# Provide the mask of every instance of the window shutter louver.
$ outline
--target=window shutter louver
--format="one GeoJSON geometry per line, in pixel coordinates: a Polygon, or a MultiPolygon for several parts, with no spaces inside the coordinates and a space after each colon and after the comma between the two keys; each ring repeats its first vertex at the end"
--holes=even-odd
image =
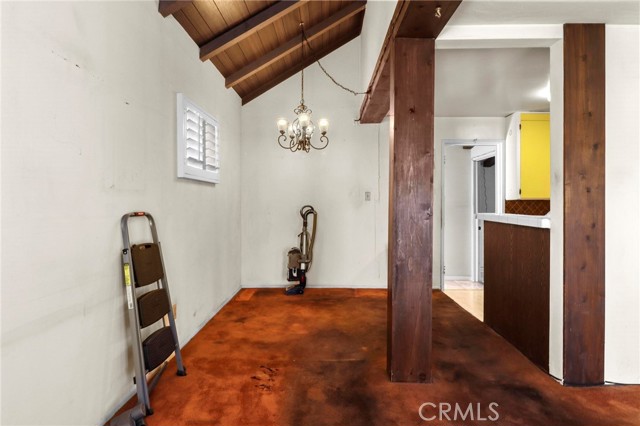
{"type": "Polygon", "coordinates": [[[178,156],[178,176],[210,182],[218,183],[220,166],[218,132],[218,125],[215,119],[202,110],[181,94],[178,94],[178,121],[179,125],[178,134],[179,141],[178,156]]]}

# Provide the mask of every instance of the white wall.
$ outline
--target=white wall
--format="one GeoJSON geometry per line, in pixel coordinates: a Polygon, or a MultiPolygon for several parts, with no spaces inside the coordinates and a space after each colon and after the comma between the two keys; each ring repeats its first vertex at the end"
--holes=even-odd
{"type": "Polygon", "coordinates": [[[564,180],[563,169],[564,165],[563,152],[564,137],[563,133],[564,111],[563,82],[564,76],[563,53],[563,40],[559,40],[550,47],[550,89],[551,93],[550,108],[550,170],[551,174],[550,185],[550,294],[549,374],[557,378],[563,378],[563,338],[564,320],[563,316],[564,256],[563,234],[564,212],[564,180]]]}
{"type": "Polygon", "coordinates": [[[433,257],[433,288],[440,288],[441,284],[442,258],[440,250],[441,245],[442,201],[442,178],[442,158],[443,140],[448,139],[505,139],[505,119],[501,117],[477,117],[455,118],[436,117],[434,133],[435,154],[434,161],[435,165],[434,180],[434,204],[436,208],[434,212],[433,244],[434,248],[433,257]]]}
{"type": "MultiPolygon", "coordinates": [[[[605,380],[610,382],[629,383],[640,383],[640,275],[638,270],[640,263],[640,226],[637,219],[640,206],[640,130],[637,118],[640,114],[640,32],[638,26],[624,26],[606,25],[606,153],[605,176],[606,185],[605,228],[605,380]]],[[[563,374],[563,208],[563,135],[562,131],[563,53],[562,40],[551,46],[551,262],[550,291],[550,374],[561,378],[563,374]]]]}
{"type": "Polygon", "coordinates": [[[447,145],[445,149],[446,161],[444,167],[444,201],[443,206],[444,212],[443,216],[444,224],[444,265],[446,269],[445,274],[445,279],[465,279],[470,280],[472,276],[472,266],[471,255],[473,237],[471,217],[473,212],[472,199],[473,190],[472,185],[472,171],[471,150],[466,150],[460,145],[447,145]]]}
{"type": "MultiPolygon", "coordinates": [[[[388,133],[383,126],[354,124],[358,116],[362,96],[355,96],[338,88],[324,75],[316,64],[305,69],[305,100],[315,120],[324,117],[329,120],[329,145],[325,150],[293,153],[278,146],[276,120],[281,117],[291,120],[295,117],[293,110],[300,101],[300,74],[296,75],[242,108],[243,133],[242,138],[242,285],[248,287],[285,285],[286,252],[297,244],[302,222],[299,211],[304,204],[311,204],[318,212],[318,230],[314,251],[314,262],[308,278],[308,286],[357,287],[386,287],[387,237],[386,227],[388,190],[386,166],[380,167],[388,154],[388,133]],[[372,192],[372,201],[365,201],[365,191],[372,192]]],[[[326,69],[347,87],[360,89],[360,42],[358,38],[321,60],[326,69]]]]}
{"type": "Polygon", "coordinates": [[[133,390],[120,260],[122,245],[119,222],[122,213],[143,209],[156,215],[173,300],[178,306],[178,332],[183,344],[240,288],[240,102],[235,92],[224,90],[224,81],[210,63],[200,63],[197,47],[174,18],[163,19],[157,11],[157,2],[1,2],[2,14],[2,176],[2,424],[69,425],[101,424],[133,390]],[[218,118],[221,125],[222,177],[217,186],[176,179],[175,126],[175,93],[181,91],[218,118]]]}
{"type": "Polygon", "coordinates": [[[605,276],[606,282],[605,331],[605,381],[640,384],[640,268],[640,225],[638,221],[640,205],[640,127],[638,120],[640,113],[640,41],[639,26],[617,26],[607,25],[606,30],[606,196],[605,276]]]}
{"type": "Polygon", "coordinates": [[[363,90],[366,90],[370,82],[390,23],[398,1],[390,0],[371,0],[367,2],[365,15],[360,39],[361,41],[361,80],[360,84],[363,90]]]}

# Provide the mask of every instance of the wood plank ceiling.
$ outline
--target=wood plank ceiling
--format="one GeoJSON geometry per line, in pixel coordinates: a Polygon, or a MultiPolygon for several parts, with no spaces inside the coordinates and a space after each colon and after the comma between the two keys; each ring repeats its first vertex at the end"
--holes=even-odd
{"type": "Polygon", "coordinates": [[[235,89],[244,105],[356,37],[361,33],[366,1],[311,0],[281,1],[253,0],[159,0],[159,12],[166,17],[172,14],[199,47],[201,61],[210,60],[225,78],[225,87],[235,89]],[[302,21],[311,47],[305,46],[303,55],[300,45],[300,25],[302,21]]]}

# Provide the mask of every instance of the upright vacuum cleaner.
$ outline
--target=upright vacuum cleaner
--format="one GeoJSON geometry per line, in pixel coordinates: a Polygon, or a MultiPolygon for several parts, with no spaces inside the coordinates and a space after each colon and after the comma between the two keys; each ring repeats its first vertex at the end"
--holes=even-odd
{"type": "Polygon", "coordinates": [[[310,270],[313,258],[313,248],[315,239],[317,223],[317,213],[311,205],[306,205],[301,208],[300,213],[303,220],[303,224],[302,231],[299,235],[299,247],[293,247],[288,253],[288,267],[287,280],[290,282],[298,282],[298,284],[288,286],[285,290],[285,295],[299,295],[303,294],[306,286],[306,275],[310,270]],[[312,231],[309,234],[308,227],[308,215],[313,215],[312,231]]]}

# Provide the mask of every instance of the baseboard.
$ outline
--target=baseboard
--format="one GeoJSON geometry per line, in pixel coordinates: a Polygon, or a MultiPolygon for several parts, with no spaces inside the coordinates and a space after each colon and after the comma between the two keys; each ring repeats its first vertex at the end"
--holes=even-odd
{"type": "Polygon", "coordinates": [[[470,276],[449,276],[445,275],[444,280],[447,281],[472,281],[472,277],[470,276]]]}
{"type": "MultiPolygon", "coordinates": [[[[196,336],[213,317],[232,299],[233,299],[242,288],[243,287],[238,287],[230,296],[226,298],[214,308],[214,310],[209,314],[205,320],[198,325],[193,333],[188,337],[179,339],[181,349],[185,347],[192,338],[196,336]]],[[[107,423],[115,414],[122,407],[136,394],[136,388],[134,384],[133,386],[123,399],[119,400],[116,405],[99,424],[102,425],[107,425],[107,423]]]]}
{"type": "Polygon", "coordinates": [[[210,315],[208,315],[206,319],[199,324],[194,333],[193,333],[185,339],[181,339],[180,343],[183,348],[187,343],[200,332],[209,321],[228,303],[235,297],[242,288],[243,287],[237,287],[233,293],[216,306],[210,315]]]}
{"type": "MultiPolygon", "coordinates": [[[[387,289],[387,285],[378,285],[356,284],[350,285],[340,286],[333,284],[319,284],[309,284],[306,288],[336,289],[387,289]]],[[[252,288],[250,289],[261,288],[283,288],[295,283],[278,283],[276,284],[261,284],[259,285],[243,284],[241,288],[245,289],[252,288]]]]}

